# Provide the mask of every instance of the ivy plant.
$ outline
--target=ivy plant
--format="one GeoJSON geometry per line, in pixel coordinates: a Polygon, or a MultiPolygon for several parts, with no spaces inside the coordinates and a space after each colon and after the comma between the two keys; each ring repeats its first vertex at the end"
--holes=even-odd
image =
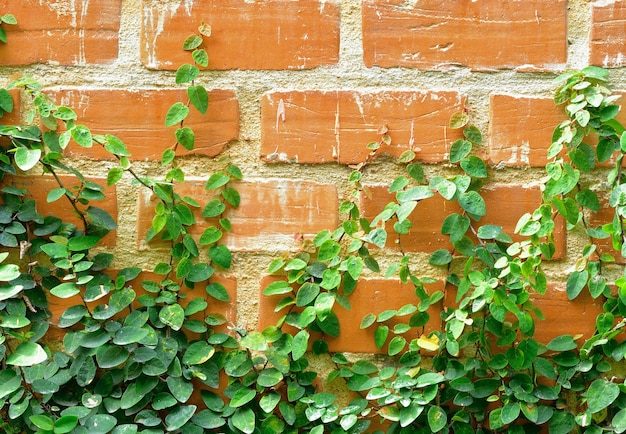
{"type": "MultiPolygon", "coordinates": [[[[468,110],[453,115],[449,127],[460,130],[462,138],[451,143],[447,169],[426,177],[417,152],[408,150],[396,161],[403,174],[389,181],[390,202],[372,219],[362,212],[359,198],[366,194],[370,166],[383,144],[391,144],[393,132],[382,126],[366,160],[354,167],[347,180],[352,191],[340,205],[341,224],[305,240],[297,254],[276,258],[265,272],[276,277],[262,292],[275,300],[279,321],[261,331],[226,326],[228,319],[216,310],[217,302],[229,302],[229,292],[217,277],[229,271],[234,257],[222,238],[233,229],[229,217],[242,201],[236,186],[244,175],[235,162],[221,159],[206,179],[204,200],[180,194],[187,179],[178,157],[194,150],[196,136],[185,120],[193,110],[205,115],[209,102],[208,90],[196,80],[209,62],[203,41],[210,33],[206,25],[182,43],[192,60],[177,69],[173,81],[187,90],[187,100],[174,103],[164,115],[164,124],[172,129],[172,145],[162,152],[160,174],[144,177],[123,140],[111,134],[94,135],[71,108],[57,104],[34,78],[26,75],[0,90],[0,116],[14,111],[12,92],[19,91],[30,108],[25,124],[0,123],[0,409],[0,428],[7,433],[230,433],[505,432],[626,432],[626,385],[613,374],[626,353],[623,336],[626,308],[625,248],[626,177],[622,170],[626,141],[625,129],[615,118],[620,109],[606,70],[592,66],[560,76],[556,83],[555,103],[564,106],[566,119],[555,128],[542,181],[542,204],[520,218],[512,235],[486,219],[487,205],[481,193],[491,170],[475,151],[484,143],[480,130],[471,124],[468,110]],[[590,339],[565,334],[543,344],[533,337],[542,324],[541,298],[551,284],[546,270],[556,257],[555,231],[561,221],[589,238],[564,282],[569,300],[585,292],[604,305],[590,339]],[[126,181],[154,197],[154,212],[146,239],[162,256],[148,269],[119,267],[102,242],[118,225],[100,202],[107,198],[107,187],[126,181]],[[359,280],[373,277],[401,282],[415,293],[415,302],[352,319],[373,332],[375,344],[385,358],[348,355],[329,351],[329,339],[340,337],[343,329],[336,309],[359,301],[359,280]],[[401,241],[412,234],[414,209],[435,196],[456,204],[440,226],[451,247],[430,253],[430,276],[416,265],[416,255],[405,252],[401,241]],[[103,148],[116,162],[108,171],[104,187],[79,170],[64,152],[70,146],[103,148]],[[67,202],[75,218],[41,213],[43,208],[17,180],[42,175],[55,185],[46,194],[46,203],[67,202]],[[325,379],[311,368],[312,357],[326,359],[332,368],[325,379]],[[51,301],[67,307],[51,325],[51,301]],[[426,328],[436,308],[442,327],[431,332],[426,328]],[[320,387],[328,382],[348,392],[347,398],[320,387]],[[598,212],[611,215],[596,227],[590,224],[598,212]]],[[[9,14],[0,17],[3,24],[16,24],[9,14]]],[[[6,35],[0,26],[0,40],[6,43],[6,35]]]]}

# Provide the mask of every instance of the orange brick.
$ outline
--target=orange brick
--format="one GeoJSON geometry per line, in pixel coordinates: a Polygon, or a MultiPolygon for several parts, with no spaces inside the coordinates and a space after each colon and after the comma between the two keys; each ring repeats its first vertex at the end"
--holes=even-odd
{"type": "MultiPolygon", "coordinates": [[[[53,215],[59,217],[64,221],[74,224],[80,229],[84,229],[82,222],[76,214],[72,206],[68,200],[63,198],[51,203],[47,203],[47,195],[52,189],[59,188],[59,185],[52,176],[7,176],[2,183],[4,185],[11,185],[21,188],[27,189],[28,193],[27,197],[36,201],[38,212],[44,216],[53,215]]],[[[91,202],[90,205],[103,209],[109,213],[113,219],[117,220],[118,212],[116,186],[106,187],[106,179],[87,177],[88,180],[97,183],[105,188],[104,193],[107,197],[103,200],[91,202]]],[[[116,245],[116,231],[110,231],[101,241],[99,245],[111,247],[116,245]]],[[[60,175],[59,177],[65,188],[71,188],[79,185],[76,178],[66,175],[60,175]]],[[[79,209],[86,210],[85,206],[78,204],[79,209]]]]}
{"type": "Polygon", "coordinates": [[[583,335],[583,339],[579,340],[580,344],[593,335],[596,323],[596,317],[603,312],[604,297],[593,299],[586,288],[575,300],[568,300],[564,284],[551,283],[548,287],[545,295],[534,294],[531,298],[537,307],[539,307],[545,317],[544,321],[535,319],[535,333],[534,337],[538,342],[546,344],[556,337],[564,334],[575,335],[583,335]]]}
{"type": "MultiPolygon", "coordinates": [[[[548,161],[547,152],[552,142],[552,137],[555,127],[568,118],[567,117],[563,106],[556,106],[552,98],[533,98],[517,95],[510,95],[497,94],[491,95],[490,104],[489,159],[492,164],[504,163],[509,166],[526,166],[543,167],[548,161]]],[[[615,118],[622,123],[626,122],[626,113],[622,110],[615,118]]],[[[597,138],[588,138],[587,143],[597,143],[597,138]]],[[[625,97],[625,92],[615,92],[625,97]]]]}
{"type": "Polygon", "coordinates": [[[190,62],[190,55],[182,50],[182,43],[189,34],[195,31],[203,22],[211,26],[211,36],[205,39],[205,46],[210,55],[209,68],[218,70],[239,69],[309,69],[324,65],[334,64],[338,61],[339,49],[339,3],[322,0],[291,1],[287,0],[268,0],[261,2],[252,2],[245,0],[222,0],[218,2],[203,0],[181,4],[156,5],[148,0],[144,0],[143,7],[141,60],[147,67],[155,69],[176,69],[181,63],[190,62]]]}
{"type": "Polygon", "coordinates": [[[112,0],[95,2],[67,0],[46,1],[34,0],[23,0],[17,1],[1,0],[0,9],[15,16],[17,20],[17,25],[2,26],[7,32],[9,44],[0,44],[0,65],[23,65],[37,63],[49,63],[67,65],[110,63],[117,58],[121,10],[121,0],[112,0]]]}
{"type": "MultiPolygon", "coordinates": [[[[113,134],[126,143],[133,159],[139,160],[146,159],[159,160],[163,151],[177,143],[174,134],[177,127],[165,127],[165,115],[172,104],[179,101],[186,102],[188,98],[185,89],[116,90],[108,89],[85,89],[75,88],[60,90],[52,93],[58,104],[68,106],[76,111],[79,123],[88,126],[94,134],[113,134]]],[[[239,134],[239,111],[238,102],[233,91],[227,90],[214,90],[209,93],[209,107],[205,116],[198,112],[194,107],[190,107],[190,114],[183,124],[192,128],[196,135],[195,148],[192,153],[213,156],[219,154],[229,142],[237,139],[239,134]]],[[[100,159],[113,159],[112,155],[105,151],[101,146],[95,145],[91,148],[83,148],[73,143],[67,148],[71,155],[100,159]]],[[[191,153],[179,145],[177,153],[182,155],[191,153]]]]}
{"type": "Polygon", "coordinates": [[[596,65],[606,67],[618,67],[626,65],[626,53],[623,48],[626,43],[626,4],[622,1],[611,1],[609,2],[600,2],[592,3],[592,18],[590,36],[590,63],[596,65]]]}
{"type": "MultiPolygon", "coordinates": [[[[463,212],[458,203],[445,200],[438,193],[433,197],[420,201],[409,218],[413,224],[413,228],[405,235],[397,236],[393,230],[392,223],[388,225],[388,247],[397,248],[395,241],[399,239],[403,250],[409,252],[424,252],[431,253],[439,249],[452,249],[448,236],[441,233],[441,227],[444,220],[450,214],[463,212]]],[[[487,214],[478,222],[473,223],[475,228],[488,224],[498,225],[516,241],[524,238],[513,234],[516,225],[520,217],[527,212],[533,212],[541,203],[541,192],[538,187],[498,184],[485,186],[480,192],[486,202],[487,214]]],[[[366,218],[373,219],[390,202],[394,200],[394,195],[388,192],[387,186],[368,186],[369,193],[361,196],[361,211],[366,218]]],[[[556,254],[553,259],[561,259],[565,252],[566,231],[564,221],[558,218],[555,233],[556,254]]]]}
{"type": "MultiPolygon", "coordinates": [[[[225,234],[223,240],[232,250],[242,251],[267,250],[269,245],[272,249],[294,249],[299,247],[301,236],[310,238],[322,230],[336,228],[338,223],[338,201],[336,187],[332,185],[298,181],[272,180],[253,182],[240,182],[235,185],[241,196],[241,203],[238,209],[227,209],[226,216],[232,221],[232,232],[225,234]]],[[[214,193],[204,190],[205,181],[188,181],[176,191],[182,196],[187,195],[196,199],[201,205],[196,214],[198,224],[192,228],[192,234],[199,236],[208,224],[216,225],[215,219],[202,219],[201,211],[205,204],[214,197],[214,193]]],[[[144,191],[140,193],[138,211],[138,241],[140,248],[145,247],[145,236],[151,224],[156,200],[144,191]]]]}
{"type": "MultiPolygon", "coordinates": [[[[361,279],[353,293],[348,296],[351,302],[351,309],[347,310],[337,304],[334,310],[340,321],[340,336],[335,338],[318,333],[312,334],[310,342],[315,339],[322,339],[328,342],[330,352],[379,353],[387,353],[387,346],[377,350],[374,339],[376,324],[366,329],[360,329],[360,323],[363,317],[370,313],[377,315],[386,310],[399,309],[408,304],[418,304],[419,300],[415,294],[414,287],[409,284],[402,284],[399,280],[391,279],[361,279]]],[[[265,276],[261,281],[261,293],[259,307],[259,320],[258,329],[263,330],[266,326],[274,325],[285,314],[286,310],[275,313],[274,309],[283,296],[262,296],[263,289],[272,282],[281,279],[276,276],[265,276]]],[[[409,341],[418,337],[422,333],[429,333],[434,330],[441,330],[441,320],[439,314],[443,304],[439,302],[428,309],[430,319],[426,326],[403,335],[409,341]]],[[[392,319],[385,323],[392,329],[395,324],[402,323],[407,323],[411,315],[392,319]]],[[[431,284],[426,287],[427,292],[431,293],[442,288],[442,284],[431,284]]],[[[287,325],[289,332],[298,332],[287,325]]]]}
{"type": "Polygon", "coordinates": [[[556,107],[552,98],[532,98],[499,94],[490,96],[489,156],[491,164],[498,164],[502,162],[509,166],[529,166],[542,167],[547,163],[547,151],[552,142],[552,135],[555,127],[567,118],[562,107],[556,107]]]}
{"type": "Polygon", "coordinates": [[[364,161],[370,151],[365,146],[370,142],[380,140],[379,129],[384,125],[388,126],[392,142],[390,146],[383,145],[379,151],[397,157],[407,150],[414,149],[420,160],[431,163],[443,161],[450,142],[458,137],[459,132],[447,129],[451,115],[463,108],[465,98],[456,92],[430,92],[390,91],[366,93],[351,91],[296,91],[292,92],[270,92],[262,98],[262,134],[261,157],[268,162],[284,162],[315,163],[336,162],[347,164],[364,161]]]}
{"type": "Polygon", "coordinates": [[[366,66],[397,67],[415,67],[423,69],[440,69],[458,65],[467,66],[475,70],[484,70],[516,68],[549,70],[566,63],[567,35],[567,2],[563,0],[544,0],[512,1],[491,0],[460,3],[454,0],[427,0],[416,2],[405,2],[401,0],[364,0],[363,5],[363,36],[364,58],[366,66]]]}

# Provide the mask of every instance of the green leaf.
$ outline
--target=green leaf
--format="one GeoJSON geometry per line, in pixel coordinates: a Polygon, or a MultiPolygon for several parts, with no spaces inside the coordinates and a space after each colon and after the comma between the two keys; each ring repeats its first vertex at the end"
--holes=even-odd
{"type": "Polygon", "coordinates": [[[13,99],[10,93],[5,89],[0,89],[0,113],[2,113],[2,111],[7,112],[12,112],[13,110],[14,104],[13,99]]]}
{"type": "Polygon", "coordinates": [[[183,64],[178,68],[176,72],[176,76],[175,80],[176,84],[182,84],[190,82],[196,79],[199,74],[199,70],[196,66],[188,64],[183,64]]]}
{"type": "Polygon", "coordinates": [[[23,171],[29,170],[35,166],[38,163],[41,156],[41,150],[37,149],[30,149],[21,146],[16,149],[15,155],[15,162],[19,169],[23,171]]]}
{"type": "Polygon", "coordinates": [[[546,347],[549,350],[553,351],[562,352],[576,349],[577,345],[572,336],[570,335],[562,335],[557,337],[556,337],[547,344],[546,347]]]}
{"type": "Polygon", "coordinates": [[[111,186],[115,184],[121,180],[123,176],[124,171],[122,168],[118,167],[114,167],[110,169],[109,170],[107,174],[107,186],[111,186]]]}
{"type": "Polygon", "coordinates": [[[169,412],[165,419],[165,423],[168,431],[175,431],[183,427],[193,416],[196,410],[197,406],[195,405],[185,405],[183,406],[178,406],[173,410],[169,412]]]}
{"type": "Polygon", "coordinates": [[[622,433],[626,431],[626,409],[623,409],[616,413],[611,422],[616,433],[622,433]]]}
{"type": "Polygon", "coordinates": [[[324,320],[319,320],[317,324],[318,324],[321,330],[326,334],[337,339],[340,335],[340,325],[339,320],[336,314],[332,311],[327,314],[324,320]]]}
{"type": "Polygon", "coordinates": [[[187,37],[183,43],[183,50],[188,51],[194,50],[195,49],[201,45],[203,41],[202,37],[196,34],[192,34],[187,37]]]}
{"type": "Polygon", "coordinates": [[[197,365],[202,364],[209,360],[215,353],[215,348],[209,345],[203,341],[198,341],[200,342],[195,342],[188,346],[187,350],[183,356],[182,362],[187,365],[197,365]]]}
{"type": "Polygon", "coordinates": [[[236,208],[239,207],[241,198],[239,192],[235,189],[231,187],[228,187],[223,190],[221,194],[224,199],[231,205],[236,208]]]}
{"type": "Polygon", "coordinates": [[[195,133],[191,128],[187,127],[178,128],[175,132],[175,136],[177,141],[186,149],[190,151],[194,149],[195,137],[195,133]]]}
{"type": "Polygon", "coordinates": [[[379,349],[383,347],[388,337],[389,333],[389,327],[385,325],[379,325],[376,330],[375,332],[374,339],[376,347],[379,349]]]}
{"type": "Polygon", "coordinates": [[[224,245],[218,244],[220,245],[215,245],[211,246],[209,250],[209,254],[213,262],[214,262],[224,268],[230,268],[232,261],[232,255],[230,250],[224,245]]]}
{"type": "Polygon", "coordinates": [[[294,361],[296,361],[303,357],[306,352],[308,348],[308,344],[310,336],[309,332],[306,330],[301,330],[293,337],[292,346],[292,356],[294,361]]]}
{"type": "Polygon", "coordinates": [[[113,230],[117,229],[117,224],[113,217],[106,210],[93,206],[89,206],[86,210],[87,215],[91,220],[92,224],[100,228],[103,228],[107,230],[113,230]]]}
{"type": "Polygon", "coordinates": [[[465,128],[464,127],[463,133],[466,138],[470,141],[476,144],[482,144],[482,135],[479,129],[475,126],[472,125],[465,128]]]}
{"type": "Polygon", "coordinates": [[[469,117],[466,113],[462,112],[458,112],[456,113],[455,113],[451,116],[449,124],[450,128],[455,129],[461,128],[468,124],[468,120],[469,122],[469,117]]]}
{"type": "Polygon", "coordinates": [[[468,156],[472,149],[472,145],[470,141],[460,139],[453,142],[450,151],[450,155],[449,159],[450,163],[457,163],[464,158],[468,156]]]}
{"type": "Polygon", "coordinates": [[[47,416],[41,414],[33,415],[29,416],[30,421],[36,426],[42,430],[49,431],[53,432],[54,426],[54,421],[47,416]]]}
{"type": "Polygon", "coordinates": [[[263,291],[263,294],[267,296],[284,294],[292,292],[293,290],[287,281],[280,280],[280,281],[273,282],[266,287],[263,291]]]}
{"type": "Polygon", "coordinates": [[[159,313],[159,319],[166,325],[170,327],[174,330],[180,330],[185,318],[184,309],[178,304],[164,306],[159,313]]]}
{"type": "Polygon", "coordinates": [[[213,190],[223,186],[227,184],[230,180],[229,176],[221,172],[216,173],[212,174],[205,185],[205,190],[213,190]]]}
{"type": "Polygon", "coordinates": [[[209,57],[207,52],[203,49],[197,49],[192,52],[192,57],[195,62],[199,65],[206,68],[208,65],[209,61],[209,57]]]}
{"type": "Polygon", "coordinates": [[[266,337],[262,333],[254,331],[248,334],[241,339],[241,345],[251,350],[258,351],[265,351],[268,346],[266,337]]]}
{"type": "Polygon", "coordinates": [[[7,356],[6,360],[6,364],[16,366],[32,366],[46,361],[48,357],[44,349],[39,344],[32,342],[21,342],[12,353],[7,356]]]}
{"type": "Polygon", "coordinates": [[[329,239],[322,243],[319,249],[318,254],[318,261],[328,261],[334,258],[338,255],[341,250],[341,246],[335,240],[329,239]]]}
{"type": "Polygon", "coordinates": [[[118,366],[124,363],[128,358],[129,354],[127,350],[123,347],[115,345],[108,344],[101,346],[99,346],[96,352],[96,359],[98,366],[102,369],[113,368],[118,366]]]}
{"type": "Polygon", "coordinates": [[[66,282],[58,285],[51,289],[50,293],[55,296],[63,299],[72,297],[80,293],[80,290],[77,285],[73,282],[66,282]]]}
{"type": "Polygon", "coordinates": [[[74,415],[64,415],[55,421],[54,426],[54,434],[64,434],[72,432],[78,424],[78,417],[74,415]]]}
{"type": "Polygon", "coordinates": [[[226,210],[226,206],[221,200],[217,199],[213,199],[208,202],[202,212],[202,216],[208,218],[216,217],[222,214],[226,210]]]}
{"type": "Polygon", "coordinates": [[[69,238],[67,246],[70,251],[79,251],[88,250],[96,246],[100,240],[100,238],[95,236],[77,236],[79,237],[69,238]]]}
{"type": "Polygon", "coordinates": [[[169,108],[167,114],[166,113],[165,125],[169,127],[178,124],[184,120],[188,116],[189,112],[189,108],[181,102],[176,102],[169,108]]]}
{"type": "Polygon", "coordinates": [[[235,392],[230,401],[229,405],[234,408],[240,407],[246,404],[256,397],[256,390],[243,387],[235,392]]]}
{"type": "Polygon", "coordinates": [[[467,211],[470,214],[480,217],[486,215],[486,205],[484,199],[480,195],[480,194],[474,191],[470,191],[460,195],[459,199],[459,203],[463,209],[467,211]]]}
{"type": "MultiPolygon", "coordinates": [[[[16,279],[20,276],[20,271],[18,265],[14,264],[0,264],[0,281],[10,281],[16,279]]],[[[0,300],[2,300],[1,296],[0,300]]]]}
{"type": "Polygon", "coordinates": [[[384,248],[386,243],[387,237],[387,233],[384,228],[376,228],[369,233],[366,237],[366,240],[380,248],[384,248]]]}
{"type": "Polygon", "coordinates": [[[587,270],[577,271],[572,272],[568,278],[566,286],[566,291],[568,299],[571,300],[575,299],[586,285],[589,277],[589,274],[587,270]]]}
{"type": "Polygon", "coordinates": [[[255,415],[253,410],[249,408],[238,408],[234,413],[231,420],[234,426],[246,434],[252,434],[255,429],[255,415]]]}
{"type": "Polygon", "coordinates": [[[213,282],[206,287],[207,294],[216,299],[222,301],[229,301],[230,298],[227,289],[221,284],[217,282],[213,282]]]}
{"type": "Polygon", "coordinates": [[[444,249],[439,249],[432,254],[429,260],[429,264],[438,266],[445,265],[449,264],[453,258],[451,254],[448,250],[444,249]]]}
{"type": "Polygon", "coordinates": [[[125,156],[127,157],[132,155],[128,150],[125,144],[118,138],[112,135],[108,134],[106,137],[106,142],[104,146],[107,151],[117,156],[125,156]]]}
{"type": "Polygon", "coordinates": [[[194,387],[193,383],[183,377],[179,377],[169,376],[166,381],[168,389],[173,396],[177,400],[182,403],[187,402],[193,393],[194,387]]]}
{"type": "Polygon", "coordinates": [[[437,432],[441,430],[446,426],[447,422],[447,417],[445,411],[441,407],[437,406],[431,406],[428,411],[427,418],[429,427],[433,433],[437,432]]]}
{"type": "Polygon", "coordinates": [[[398,354],[405,348],[406,344],[406,339],[400,336],[394,336],[389,343],[388,349],[388,353],[391,357],[398,354]]]}
{"type": "Polygon", "coordinates": [[[318,284],[309,282],[306,282],[299,288],[296,297],[296,306],[306,306],[313,302],[320,293],[320,288],[318,284]]]}
{"type": "Polygon", "coordinates": [[[257,378],[257,385],[259,386],[268,388],[276,385],[284,379],[283,374],[275,368],[264,368],[259,374],[257,378]]]}
{"type": "Polygon", "coordinates": [[[400,204],[410,201],[417,201],[429,198],[435,195],[434,194],[430,187],[426,186],[420,185],[405,191],[400,191],[396,194],[396,198],[400,204]]]}
{"type": "Polygon", "coordinates": [[[149,330],[141,327],[131,326],[125,326],[116,332],[112,342],[117,345],[126,345],[138,342],[148,335],[149,330]]]}
{"type": "Polygon", "coordinates": [[[13,369],[5,369],[0,371],[0,400],[4,400],[4,398],[8,396],[20,388],[22,380],[22,377],[16,373],[13,369]]]}
{"type": "Polygon", "coordinates": [[[610,405],[616,400],[620,393],[620,389],[618,385],[604,379],[595,379],[586,391],[588,409],[593,414],[598,412],[604,409],[610,405]]]}
{"type": "Polygon", "coordinates": [[[202,114],[206,114],[207,110],[208,110],[209,96],[205,88],[201,85],[187,87],[187,93],[189,98],[194,107],[202,114]]]}
{"type": "Polygon", "coordinates": [[[469,175],[476,178],[487,178],[487,166],[483,160],[476,156],[473,155],[468,157],[461,160],[460,164],[462,169],[469,175]]]}
{"type": "Polygon", "coordinates": [[[91,131],[85,126],[80,125],[76,125],[75,127],[70,130],[72,137],[76,143],[83,147],[88,148],[92,148],[93,142],[91,131]]]}

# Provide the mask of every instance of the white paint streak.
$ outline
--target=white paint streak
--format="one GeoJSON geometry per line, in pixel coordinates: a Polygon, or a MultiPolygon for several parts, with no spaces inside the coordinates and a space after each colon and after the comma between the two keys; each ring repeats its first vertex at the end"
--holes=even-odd
{"type": "Polygon", "coordinates": [[[341,147],[340,144],[340,129],[339,106],[339,97],[337,97],[336,109],[335,118],[334,132],[336,144],[336,150],[334,146],[333,149],[333,156],[337,159],[339,159],[340,151],[341,147]]]}
{"type": "Polygon", "coordinates": [[[282,122],[285,122],[286,118],[286,116],[284,100],[281,98],[279,101],[277,109],[275,129],[277,133],[279,129],[279,120],[282,120],[282,122]]]}

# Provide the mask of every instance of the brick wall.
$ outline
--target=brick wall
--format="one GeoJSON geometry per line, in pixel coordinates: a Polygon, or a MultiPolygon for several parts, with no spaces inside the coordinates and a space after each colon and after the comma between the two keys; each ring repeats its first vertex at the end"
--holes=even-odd
{"type": "MultiPolygon", "coordinates": [[[[274,257],[297,248],[298,238],[338,224],[337,204],[348,192],[349,165],[365,160],[367,143],[378,139],[377,129],[386,124],[393,141],[381,151],[395,157],[412,148],[426,165],[427,178],[448,171],[442,164],[457,133],[446,128],[451,114],[467,105],[477,125],[486,133],[482,154],[492,166],[485,196],[492,221],[511,230],[522,213],[534,209],[540,198],[537,186],[554,125],[563,117],[552,104],[553,78],[562,71],[591,64],[612,68],[617,88],[626,88],[624,46],[626,35],[626,1],[601,0],[263,0],[0,0],[0,13],[13,13],[20,24],[7,27],[9,44],[0,46],[0,81],[4,86],[19,74],[30,73],[45,84],[61,103],[74,107],[82,122],[98,133],[112,132],[128,143],[138,173],[155,173],[161,151],[173,142],[172,132],[162,125],[166,110],[182,93],[174,84],[174,70],[189,57],[181,48],[183,39],[203,23],[211,25],[212,35],[204,41],[211,61],[199,80],[211,90],[208,114],[192,116],[188,122],[198,135],[196,151],[180,161],[192,181],[183,187],[201,200],[209,200],[201,186],[216,163],[212,157],[228,157],[243,169],[246,181],[241,184],[242,207],[232,213],[233,231],[225,240],[235,253],[232,275],[227,277],[236,302],[223,308],[231,319],[247,329],[271,323],[276,300],[259,296],[266,277],[260,274],[274,257]]],[[[106,248],[117,254],[116,266],[139,265],[147,269],[164,254],[162,248],[141,241],[150,223],[151,199],[124,180],[112,190],[106,207],[118,216],[119,230],[106,240],[106,248]]],[[[546,341],[558,333],[589,333],[600,307],[589,298],[568,302],[562,288],[562,270],[571,266],[579,239],[558,230],[558,260],[548,270],[553,281],[543,306],[547,319],[538,339],[546,341]],[[563,330],[559,316],[564,310],[574,314],[577,330],[563,330]]],[[[384,284],[373,279],[363,281],[351,297],[354,313],[338,313],[347,324],[344,335],[329,344],[334,351],[374,352],[369,334],[357,329],[360,317],[376,306],[379,310],[397,308],[412,301],[412,293],[400,284],[384,284]]],[[[434,276],[441,272],[429,266],[427,253],[449,245],[439,231],[440,219],[451,212],[450,205],[434,198],[422,202],[414,212],[415,227],[402,244],[414,256],[415,268],[434,276]]],[[[387,199],[384,186],[400,169],[384,158],[369,168],[365,180],[373,196],[361,198],[365,214],[374,215],[387,199]]],[[[100,152],[69,147],[68,154],[94,178],[104,178],[111,162],[100,152]]],[[[39,186],[45,192],[47,179],[20,177],[12,182],[39,186]]],[[[380,255],[393,255],[394,246],[380,255]]]]}

